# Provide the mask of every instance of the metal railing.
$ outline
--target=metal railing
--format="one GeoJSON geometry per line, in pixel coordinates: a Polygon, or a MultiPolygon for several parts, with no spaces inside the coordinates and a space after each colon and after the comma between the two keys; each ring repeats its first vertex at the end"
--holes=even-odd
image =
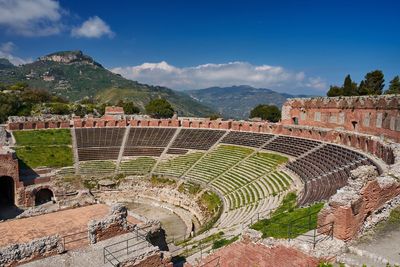
{"type": "Polygon", "coordinates": [[[145,226],[147,227],[140,228],[138,227],[131,232],[134,236],[119,242],[114,243],[110,245],[103,247],[103,260],[104,264],[109,263],[114,266],[118,266],[121,262],[121,257],[126,256],[136,251],[149,247],[153,246],[148,238],[148,234],[149,232],[145,230],[152,226],[145,226]]]}
{"type": "Polygon", "coordinates": [[[71,234],[67,234],[69,235],[62,236],[64,251],[68,250],[67,247],[69,245],[74,243],[79,242],[83,240],[89,241],[88,238],[88,234],[87,230],[79,232],[78,232],[71,234]]]}
{"type": "Polygon", "coordinates": [[[311,234],[307,234],[307,233],[297,236],[297,240],[298,238],[304,242],[312,243],[314,250],[317,244],[322,241],[328,239],[328,238],[333,239],[333,236],[334,222],[331,222],[317,227],[313,229],[311,234]]]}
{"type": "Polygon", "coordinates": [[[246,221],[242,223],[242,229],[243,229],[248,226],[253,224],[258,221],[264,219],[268,219],[274,210],[276,210],[276,208],[274,208],[270,209],[264,210],[255,214],[250,218],[246,221]]]}

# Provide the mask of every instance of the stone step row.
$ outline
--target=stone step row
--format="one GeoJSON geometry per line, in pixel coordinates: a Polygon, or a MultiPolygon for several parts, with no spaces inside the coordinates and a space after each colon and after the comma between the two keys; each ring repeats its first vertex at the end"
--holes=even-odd
{"type": "Polygon", "coordinates": [[[120,163],[119,172],[126,174],[136,174],[143,175],[149,173],[156,162],[154,158],[148,157],[138,157],[138,158],[126,161],[123,161],[120,163]]]}

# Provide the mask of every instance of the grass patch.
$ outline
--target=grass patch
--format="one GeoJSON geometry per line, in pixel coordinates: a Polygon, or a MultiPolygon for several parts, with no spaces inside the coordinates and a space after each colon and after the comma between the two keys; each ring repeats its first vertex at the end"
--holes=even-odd
{"type": "Polygon", "coordinates": [[[71,145],[71,137],[70,130],[66,129],[52,129],[50,130],[44,130],[22,131],[14,131],[13,134],[16,140],[17,146],[31,146],[54,145],[71,145]]]}
{"type": "Polygon", "coordinates": [[[290,193],[283,199],[282,203],[277,210],[273,213],[269,219],[261,220],[251,226],[251,228],[262,232],[263,238],[267,237],[284,238],[293,238],[317,227],[317,217],[318,213],[322,208],[324,204],[320,203],[315,204],[307,208],[296,208],[296,193],[290,193]]]}
{"type": "Polygon", "coordinates": [[[72,151],[71,147],[67,146],[53,146],[49,147],[45,146],[26,146],[24,147],[16,147],[15,150],[20,163],[21,168],[35,168],[43,166],[48,167],[64,167],[73,165],[73,160],[72,151]]]}
{"type": "Polygon", "coordinates": [[[217,211],[222,205],[221,201],[218,195],[211,191],[206,191],[201,197],[201,204],[206,207],[209,212],[213,213],[217,211]]]}
{"type": "Polygon", "coordinates": [[[187,193],[193,195],[195,195],[200,192],[201,188],[202,187],[198,184],[188,183],[184,183],[179,186],[178,191],[182,193],[187,193]]]}
{"type": "Polygon", "coordinates": [[[225,238],[214,241],[213,244],[212,249],[217,249],[228,245],[238,240],[239,238],[239,236],[234,236],[233,238],[229,239],[225,239],[225,238]]]}
{"type": "Polygon", "coordinates": [[[277,163],[277,165],[285,163],[288,161],[288,158],[284,156],[276,154],[270,153],[266,153],[264,152],[260,153],[260,152],[258,153],[269,158],[276,161],[277,163]]]}
{"type": "Polygon", "coordinates": [[[168,185],[172,185],[176,184],[176,181],[172,179],[165,178],[154,176],[152,176],[150,180],[150,181],[153,186],[168,185]]]}

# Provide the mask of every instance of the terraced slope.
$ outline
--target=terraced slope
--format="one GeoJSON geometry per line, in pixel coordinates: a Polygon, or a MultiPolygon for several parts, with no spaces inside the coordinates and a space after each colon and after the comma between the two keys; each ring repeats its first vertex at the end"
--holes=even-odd
{"type": "Polygon", "coordinates": [[[165,160],[159,163],[154,173],[161,174],[175,176],[181,176],[194,164],[199,160],[204,153],[202,152],[193,152],[195,153],[191,153],[184,155],[175,157],[171,159],[165,160]]]}
{"type": "Polygon", "coordinates": [[[216,178],[230,168],[245,158],[253,152],[253,149],[229,145],[219,145],[218,147],[210,152],[199,161],[185,176],[195,181],[202,183],[207,183],[216,178]]]}
{"type": "Polygon", "coordinates": [[[149,157],[139,157],[134,159],[123,161],[120,163],[119,172],[128,175],[144,175],[149,173],[156,162],[157,161],[153,158],[149,157]]]}
{"type": "Polygon", "coordinates": [[[94,174],[106,174],[115,172],[116,166],[115,162],[113,161],[106,161],[100,160],[98,161],[93,161],[81,162],[79,163],[80,173],[83,174],[89,174],[87,175],[94,174]]]}

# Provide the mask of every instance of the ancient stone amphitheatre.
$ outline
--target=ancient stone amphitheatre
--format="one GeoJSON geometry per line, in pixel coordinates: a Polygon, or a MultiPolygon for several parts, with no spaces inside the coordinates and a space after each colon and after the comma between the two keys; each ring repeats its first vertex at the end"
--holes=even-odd
{"type": "Polygon", "coordinates": [[[67,116],[11,117],[0,130],[0,187],[1,215],[0,266],[24,265],[29,266],[183,266],[299,266],[314,266],[332,263],[353,266],[383,266],[400,264],[399,243],[389,239],[382,243],[383,235],[376,234],[371,241],[358,241],[392,218],[400,202],[400,97],[395,95],[380,96],[290,99],[282,106],[282,118],[279,123],[193,118],[151,119],[145,116],[127,115],[120,107],[107,107],[104,117],[71,117],[67,116]],[[391,246],[381,249],[385,242],[391,246]]]}

